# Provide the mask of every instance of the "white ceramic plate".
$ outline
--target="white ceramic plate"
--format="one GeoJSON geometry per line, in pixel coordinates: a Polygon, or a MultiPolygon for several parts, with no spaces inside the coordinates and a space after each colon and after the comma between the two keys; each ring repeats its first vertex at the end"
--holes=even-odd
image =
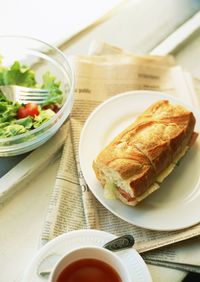
{"type": "Polygon", "coordinates": [[[119,133],[134,121],[134,119],[150,105],[160,99],[167,99],[174,103],[181,104],[192,110],[196,118],[196,131],[200,132],[200,118],[197,110],[186,104],[180,100],[166,94],[160,92],[144,91],[131,91],[133,92],[122,93],[107,100],[95,109],[86,122],[81,134],[79,150],[80,164],[85,179],[89,187],[97,199],[108,209],[117,216],[132,224],[149,229],[166,231],[182,229],[194,225],[200,221],[200,143],[198,138],[196,143],[181,161],[180,165],[169,175],[161,185],[160,189],[153,193],[143,201],[135,207],[126,206],[118,200],[106,200],[103,196],[103,190],[100,183],[96,179],[92,166],[93,161],[101,150],[119,133]]]}
{"type": "MultiPolygon", "coordinates": [[[[55,258],[55,262],[57,257],[64,255],[64,253],[69,252],[78,247],[89,246],[103,246],[107,242],[117,237],[106,232],[95,230],[80,230],[74,231],[59,236],[42,247],[30,264],[27,269],[25,273],[22,282],[44,282],[48,280],[39,276],[38,272],[45,269],[45,264],[50,266],[53,260],[50,260],[50,258],[55,258]]],[[[151,282],[152,280],[147,267],[145,263],[141,257],[134,248],[124,250],[116,253],[124,263],[129,271],[131,277],[134,282],[151,282]]]]}

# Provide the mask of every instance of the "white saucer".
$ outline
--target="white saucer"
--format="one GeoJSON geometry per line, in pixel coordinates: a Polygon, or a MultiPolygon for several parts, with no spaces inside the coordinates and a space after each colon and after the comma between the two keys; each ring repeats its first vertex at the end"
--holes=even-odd
{"type": "MultiPolygon", "coordinates": [[[[48,280],[43,277],[38,276],[38,270],[41,265],[48,257],[53,256],[59,256],[78,247],[86,246],[103,246],[107,242],[112,239],[116,238],[116,236],[106,232],[97,230],[80,230],[74,231],[59,236],[42,247],[33,259],[27,269],[24,275],[22,282],[44,282],[48,280]]],[[[116,253],[122,260],[125,264],[131,275],[132,281],[137,282],[151,282],[152,280],[147,267],[145,263],[141,257],[135,249],[129,249],[117,252],[116,253]]]]}

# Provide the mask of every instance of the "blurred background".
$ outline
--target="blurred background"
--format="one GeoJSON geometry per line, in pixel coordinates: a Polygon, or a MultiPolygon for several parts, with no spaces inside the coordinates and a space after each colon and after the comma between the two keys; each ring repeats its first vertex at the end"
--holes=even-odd
{"type": "Polygon", "coordinates": [[[53,44],[57,44],[79,31],[93,22],[97,19],[102,16],[116,5],[123,1],[118,0],[96,0],[98,1],[86,0],[82,1],[78,0],[58,0],[54,1],[42,0],[17,0],[9,0],[5,1],[1,0],[0,35],[23,35],[35,37],[53,44]]]}
{"type": "MultiPolygon", "coordinates": [[[[67,54],[87,53],[89,45],[94,39],[104,41],[139,54],[150,53],[162,55],[171,52],[177,55],[176,59],[194,71],[194,75],[200,76],[200,71],[193,67],[194,60],[187,60],[188,47],[184,45],[190,41],[190,46],[199,46],[200,6],[199,0],[137,0],[63,0],[37,0],[33,1],[21,0],[9,0],[5,1],[1,0],[0,35],[25,35],[37,38],[57,46],[67,54]]],[[[189,55],[194,59],[194,56],[200,55],[200,49],[196,48],[195,53],[189,55]]]]}

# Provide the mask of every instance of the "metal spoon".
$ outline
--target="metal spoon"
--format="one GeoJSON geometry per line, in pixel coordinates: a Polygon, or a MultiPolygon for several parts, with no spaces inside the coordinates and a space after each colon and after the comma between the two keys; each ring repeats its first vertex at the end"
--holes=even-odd
{"type": "Polygon", "coordinates": [[[103,244],[103,248],[105,248],[109,250],[114,252],[129,248],[133,246],[135,241],[134,240],[133,236],[131,235],[124,235],[120,237],[118,237],[115,239],[111,241],[110,241],[104,245],[103,244]]]}
{"type": "MultiPolygon", "coordinates": [[[[110,241],[104,245],[103,244],[103,248],[105,248],[113,252],[119,251],[130,248],[134,245],[135,242],[133,236],[131,235],[124,235],[119,237],[118,237],[113,240],[110,241]]],[[[60,257],[60,255],[53,254],[44,259],[41,263],[38,268],[38,275],[44,278],[49,276],[51,272],[53,267],[60,257]]]]}

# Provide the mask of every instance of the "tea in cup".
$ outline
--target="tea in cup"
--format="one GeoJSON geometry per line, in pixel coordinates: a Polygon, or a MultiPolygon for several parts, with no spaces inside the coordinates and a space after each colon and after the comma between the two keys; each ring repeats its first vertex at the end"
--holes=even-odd
{"type": "Polygon", "coordinates": [[[118,256],[114,253],[101,247],[81,247],[70,252],[65,255],[58,261],[53,270],[49,278],[49,282],[112,282],[131,282],[129,274],[124,264],[118,256]]]}

